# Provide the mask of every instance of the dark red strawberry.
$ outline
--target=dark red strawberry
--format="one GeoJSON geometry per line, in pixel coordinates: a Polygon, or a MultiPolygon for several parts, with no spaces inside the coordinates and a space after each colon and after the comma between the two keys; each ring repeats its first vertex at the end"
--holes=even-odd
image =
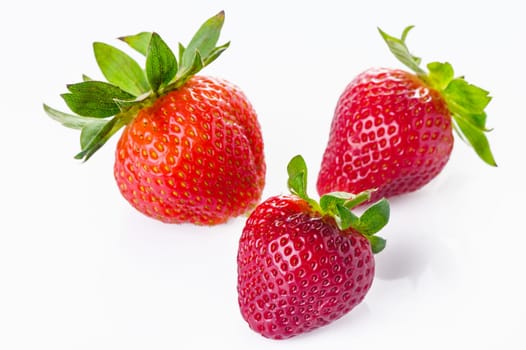
{"type": "Polygon", "coordinates": [[[349,210],[370,198],[370,192],[363,192],[357,195],[339,192],[323,195],[318,203],[306,195],[307,171],[305,163],[301,156],[295,156],[288,165],[290,195],[282,195],[269,198],[256,207],[248,219],[239,242],[238,257],[238,300],[242,316],[253,330],[268,338],[284,339],[321,327],[345,315],[364,299],[373,282],[375,267],[373,254],[385,248],[385,240],[375,235],[388,221],[390,204],[384,199],[371,206],[359,218],[349,210]]]}
{"type": "Polygon", "coordinates": [[[217,224],[244,213],[251,209],[259,202],[265,180],[265,166],[262,135],[255,111],[241,90],[225,80],[195,75],[204,67],[216,59],[229,45],[216,46],[224,20],[224,13],[220,12],[202,25],[185,49],[180,43],[178,60],[158,34],[145,32],[120,39],[145,56],[145,70],[127,54],[109,45],[101,43],[94,43],[95,55],[100,68],[109,82],[95,81],[85,77],[84,82],[68,85],[69,93],[61,95],[75,115],[63,113],[44,105],[46,113],[66,126],[81,130],[81,151],[75,158],[87,160],[118,130],[125,127],[117,145],[114,174],[121,193],[140,212],[164,222],[173,223],[217,224]]]}
{"type": "Polygon", "coordinates": [[[491,99],[488,92],[467,82],[461,77],[455,78],[452,66],[448,63],[433,62],[427,65],[428,73],[419,67],[420,59],[411,55],[405,43],[406,36],[412,27],[407,27],[399,40],[379,30],[382,36],[395,56],[415,73],[394,69],[369,69],[358,76],[348,85],[338,101],[331,127],[328,144],[324,154],[317,182],[317,189],[320,194],[336,191],[358,192],[371,188],[377,189],[372,196],[372,200],[414,191],[425,185],[441,172],[448,161],[453,147],[453,129],[472,146],[481,159],[490,165],[496,166],[486,136],[486,114],[484,110],[491,99]]]}

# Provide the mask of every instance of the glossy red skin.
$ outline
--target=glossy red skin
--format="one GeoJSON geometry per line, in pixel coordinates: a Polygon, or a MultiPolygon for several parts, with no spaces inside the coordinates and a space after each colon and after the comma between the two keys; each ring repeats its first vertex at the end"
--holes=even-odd
{"type": "Polygon", "coordinates": [[[240,239],[237,259],[238,265],[238,300],[242,316],[253,330],[268,338],[283,339],[316,329],[342,317],[362,301],[372,284],[375,265],[370,245],[367,239],[352,230],[340,231],[332,218],[323,218],[318,214],[313,212],[305,201],[294,195],[284,195],[269,198],[258,206],[249,217],[240,239]]]}
{"type": "Polygon", "coordinates": [[[226,81],[208,77],[194,76],[182,88],[168,93],[157,100],[149,107],[142,109],[134,120],[125,129],[117,145],[114,174],[122,195],[138,210],[146,215],[168,223],[190,223],[206,225],[217,224],[244,213],[256,206],[260,199],[265,180],[265,167],[262,136],[255,111],[243,93],[236,87],[226,81]]]}
{"type": "Polygon", "coordinates": [[[425,185],[441,172],[448,160],[453,147],[452,122],[446,103],[439,92],[429,87],[415,75],[401,70],[387,69],[370,69],[357,76],[346,88],[338,101],[331,127],[328,144],[324,154],[317,182],[317,188],[320,195],[334,191],[357,193],[373,188],[379,189],[372,196],[371,201],[417,190],[425,185]]]}

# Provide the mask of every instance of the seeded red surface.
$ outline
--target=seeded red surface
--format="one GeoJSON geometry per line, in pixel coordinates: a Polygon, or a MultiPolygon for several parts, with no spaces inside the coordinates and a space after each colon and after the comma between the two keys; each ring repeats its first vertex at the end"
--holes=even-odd
{"type": "Polygon", "coordinates": [[[202,76],[194,76],[184,86],[161,97],[152,106],[142,109],[133,122],[126,127],[117,145],[114,173],[122,194],[132,205],[145,214],[169,223],[190,222],[201,224],[216,224],[243,213],[258,203],[264,183],[265,167],[263,156],[263,142],[255,112],[243,93],[236,87],[226,81],[202,76]]]}
{"type": "Polygon", "coordinates": [[[328,145],[324,154],[317,184],[318,193],[322,194],[334,191],[345,191],[355,193],[371,188],[379,189],[371,195],[373,201],[382,197],[395,195],[416,190],[426,184],[440,172],[448,161],[453,145],[451,117],[446,104],[439,92],[427,86],[415,75],[401,70],[387,69],[370,69],[356,77],[347,87],[338,101],[331,127],[328,145]]]}
{"type": "Polygon", "coordinates": [[[315,329],[341,317],[361,302],[372,284],[374,273],[374,259],[369,242],[365,237],[351,229],[340,231],[331,217],[323,217],[312,211],[304,200],[294,195],[284,195],[269,198],[258,206],[250,216],[241,236],[238,255],[238,291],[241,314],[252,329],[266,337],[277,339],[286,338],[315,329]]]}

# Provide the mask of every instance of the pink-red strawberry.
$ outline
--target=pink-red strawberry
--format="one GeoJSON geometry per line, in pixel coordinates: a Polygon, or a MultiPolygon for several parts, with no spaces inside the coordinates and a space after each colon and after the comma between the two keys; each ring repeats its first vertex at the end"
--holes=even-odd
{"type": "Polygon", "coordinates": [[[406,36],[412,27],[406,27],[400,39],[391,36],[380,30],[382,36],[395,56],[415,73],[411,73],[397,69],[370,69],[357,76],[346,88],[340,97],[336,107],[331,127],[328,144],[324,154],[317,182],[317,189],[320,194],[335,191],[359,192],[371,188],[377,189],[372,196],[372,200],[382,197],[387,197],[417,190],[426,184],[441,172],[448,161],[453,147],[453,129],[469,143],[483,160],[490,165],[496,165],[486,137],[486,114],[484,110],[491,99],[488,92],[467,82],[461,77],[455,78],[452,66],[448,63],[432,62],[427,65],[428,73],[419,67],[420,59],[411,55],[405,43],[406,36]]]}
{"type": "Polygon", "coordinates": [[[371,206],[359,218],[349,210],[370,198],[370,192],[363,192],[357,195],[340,192],[323,195],[319,203],[308,197],[306,192],[307,170],[302,156],[295,156],[288,165],[290,194],[271,197],[258,205],[247,220],[240,239],[237,259],[238,265],[238,300],[242,316],[253,330],[268,338],[283,339],[316,329],[342,317],[362,301],[372,285],[375,269],[374,254],[385,248],[385,240],[375,235],[389,220],[389,203],[384,199],[371,206]]]}
{"type": "Polygon", "coordinates": [[[223,79],[194,75],[218,57],[229,45],[216,46],[224,20],[224,12],[220,13],[204,22],[186,48],[180,44],[178,59],[157,33],[145,33],[119,38],[145,56],[145,69],[125,53],[107,44],[95,43],[94,49],[97,62],[108,82],[95,81],[85,77],[83,82],[67,86],[70,92],[62,95],[67,105],[76,115],[63,113],[44,105],[46,113],[66,126],[81,130],[81,151],[75,158],[87,160],[118,130],[125,127],[117,145],[114,174],[121,193],[135,208],[144,214],[167,223],[191,223],[209,225],[221,223],[250,210],[259,202],[265,180],[265,166],[262,136],[256,114],[249,101],[239,88],[223,79]]]}

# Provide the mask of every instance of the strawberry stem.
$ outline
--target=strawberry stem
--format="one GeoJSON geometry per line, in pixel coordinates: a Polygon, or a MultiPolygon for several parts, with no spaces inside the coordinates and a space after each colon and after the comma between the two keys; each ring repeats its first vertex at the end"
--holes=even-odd
{"type": "Polygon", "coordinates": [[[291,193],[303,199],[308,203],[312,210],[323,216],[328,216],[333,218],[341,231],[351,228],[365,236],[371,244],[373,253],[379,253],[385,246],[385,239],[374,235],[388,223],[390,210],[388,200],[382,199],[367,208],[360,217],[351,212],[351,209],[369,200],[371,196],[372,190],[368,190],[357,194],[353,194],[345,192],[334,192],[323,195],[320,199],[319,203],[315,200],[309,197],[307,193],[307,167],[302,155],[297,155],[292,158],[288,164],[287,171],[289,176],[288,181],[288,186],[291,193]]]}
{"type": "Polygon", "coordinates": [[[344,205],[347,209],[351,209],[369,200],[373,191],[371,190],[367,190],[358,194],[351,199],[347,200],[344,204],[344,205]]]}
{"type": "Polygon", "coordinates": [[[492,166],[497,166],[485,133],[490,130],[486,127],[486,116],[485,109],[491,100],[488,91],[465,81],[463,76],[454,78],[454,70],[449,62],[432,62],[427,65],[428,73],[420,67],[421,59],[411,54],[405,42],[408,34],[414,26],[408,26],[404,30],[400,38],[394,37],[377,28],[390,50],[399,61],[416,73],[419,78],[427,85],[441,93],[448,107],[454,122],[454,129],[461,139],[470,145],[484,162],[492,166]]]}
{"type": "Polygon", "coordinates": [[[81,130],[81,151],[74,157],[86,161],[112,136],[135,118],[139,110],[151,104],[161,95],[181,87],[194,75],[217,58],[228,48],[230,42],[216,47],[224,21],[225,13],[221,11],[203,23],[191,40],[186,49],[183,45],[179,44],[178,60],[173,52],[157,33],[142,32],[138,34],[119,38],[135,50],[145,56],[145,65],[144,69],[133,59],[123,51],[103,43],[94,43],[93,48],[97,63],[108,82],[95,81],[83,75],[83,82],[67,85],[69,92],[62,95],[67,105],[74,114],[64,113],[44,105],[45,112],[52,118],[68,127],[81,130]]]}

